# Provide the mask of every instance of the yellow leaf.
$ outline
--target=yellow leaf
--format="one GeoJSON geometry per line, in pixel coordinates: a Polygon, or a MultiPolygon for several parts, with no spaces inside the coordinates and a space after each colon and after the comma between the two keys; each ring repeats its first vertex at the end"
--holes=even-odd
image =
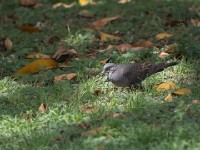
{"type": "Polygon", "coordinates": [[[156,91],[163,91],[167,90],[171,88],[172,89],[176,89],[177,87],[177,85],[170,81],[168,82],[163,83],[159,85],[158,85],[156,89],[158,90],[156,91]]]}
{"type": "Polygon", "coordinates": [[[35,58],[49,58],[51,57],[45,54],[39,53],[33,53],[35,54],[30,54],[26,56],[24,57],[26,58],[30,58],[28,59],[35,58]]]}
{"type": "Polygon", "coordinates": [[[9,38],[5,38],[7,39],[4,41],[5,48],[9,50],[12,49],[12,42],[9,38]]]}
{"type": "Polygon", "coordinates": [[[189,89],[187,88],[184,88],[177,90],[174,92],[173,93],[178,95],[182,95],[191,93],[193,92],[189,89]]]}
{"type": "Polygon", "coordinates": [[[167,101],[172,101],[173,98],[171,93],[169,93],[165,99],[167,101]]]}
{"type": "Polygon", "coordinates": [[[100,38],[102,42],[104,42],[108,40],[120,40],[120,37],[111,35],[106,33],[100,32],[100,38]]]}
{"type": "Polygon", "coordinates": [[[81,136],[81,137],[85,137],[97,135],[99,134],[99,132],[103,131],[104,128],[102,127],[98,127],[98,128],[87,131],[82,133],[81,136]]]}
{"type": "Polygon", "coordinates": [[[90,2],[90,0],[79,0],[79,4],[82,6],[85,6],[89,4],[90,2]]]}
{"type": "Polygon", "coordinates": [[[101,60],[100,63],[105,64],[111,59],[109,58],[108,58],[101,60]]]}
{"type": "Polygon", "coordinates": [[[62,80],[71,80],[78,75],[75,73],[71,73],[69,74],[63,74],[55,77],[54,80],[55,83],[62,80]]]}
{"type": "Polygon", "coordinates": [[[161,33],[156,35],[156,39],[159,40],[173,36],[172,34],[168,33],[161,33]]]}
{"type": "Polygon", "coordinates": [[[41,58],[43,59],[39,59],[32,62],[28,64],[16,72],[15,75],[27,74],[39,72],[42,67],[46,68],[44,69],[56,68],[58,65],[58,63],[52,59],[48,58],[41,58]]]}

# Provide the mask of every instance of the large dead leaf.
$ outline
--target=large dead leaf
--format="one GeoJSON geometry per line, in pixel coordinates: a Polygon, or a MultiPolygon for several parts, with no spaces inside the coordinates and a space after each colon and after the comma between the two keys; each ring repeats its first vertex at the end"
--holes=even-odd
{"type": "Polygon", "coordinates": [[[159,40],[167,38],[173,36],[173,34],[168,33],[164,32],[166,33],[161,33],[156,35],[156,39],[159,40]]]}
{"type": "Polygon", "coordinates": [[[41,113],[45,113],[48,107],[47,106],[47,105],[42,103],[38,108],[38,109],[41,113]]]}
{"type": "Polygon", "coordinates": [[[105,42],[109,40],[120,40],[121,38],[120,37],[108,34],[107,33],[99,32],[101,41],[104,42],[105,42]]]}
{"type": "Polygon", "coordinates": [[[75,4],[76,3],[67,4],[60,2],[58,3],[53,4],[52,8],[55,9],[60,8],[58,7],[70,8],[74,6],[75,4]]]}
{"type": "Polygon", "coordinates": [[[33,53],[35,54],[30,54],[24,57],[29,59],[36,58],[50,58],[50,56],[45,54],[39,53],[33,53]]]}
{"type": "Polygon", "coordinates": [[[8,38],[6,38],[4,42],[5,48],[8,50],[12,49],[12,45],[13,45],[11,40],[8,38]]]}
{"type": "Polygon", "coordinates": [[[98,112],[98,108],[93,106],[84,106],[80,107],[80,110],[86,114],[93,114],[98,112]]]}
{"type": "Polygon", "coordinates": [[[164,91],[170,89],[175,89],[179,87],[171,81],[168,82],[163,83],[159,85],[158,85],[156,89],[158,90],[156,91],[164,91]]]}
{"type": "Polygon", "coordinates": [[[55,77],[54,79],[54,83],[58,82],[62,80],[72,80],[73,78],[77,76],[77,74],[75,73],[72,73],[68,74],[63,74],[55,77]]]}
{"type": "Polygon", "coordinates": [[[23,26],[18,26],[17,28],[22,31],[24,32],[35,33],[40,31],[39,28],[33,26],[25,25],[21,25],[23,26]]]}
{"type": "Polygon", "coordinates": [[[167,101],[172,101],[173,98],[171,93],[169,93],[165,99],[167,101]]]}
{"type": "Polygon", "coordinates": [[[187,88],[183,88],[178,90],[177,90],[173,92],[173,94],[182,95],[189,94],[193,92],[189,89],[187,88]]]}
{"type": "Polygon", "coordinates": [[[101,19],[93,22],[90,24],[97,30],[101,30],[103,28],[105,28],[103,27],[109,23],[109,22],[119,19],[120,16],[118,15],[116,16],[110,17],[101,19]]]}
{"type": "Polygon", "coordinates": [[[94,136],[99,134],[100,132],[104,130],[104,128],[102,127],[98,127],[98,128],[87,131],[82,133],[81,136],[82,137],[94,136]]]}
{"type": "Polygon", "coordinates": [[[55,61],[49,58],[41,58],[43,59],[39,59],[32,62],[28,64],[16,72],[15,75],[28,74],[32,73],[36,73],[36,72],[40,71],[41,68],[50,69],[50,68],[54,68],[58,67],[58,63],[55,61]]]}

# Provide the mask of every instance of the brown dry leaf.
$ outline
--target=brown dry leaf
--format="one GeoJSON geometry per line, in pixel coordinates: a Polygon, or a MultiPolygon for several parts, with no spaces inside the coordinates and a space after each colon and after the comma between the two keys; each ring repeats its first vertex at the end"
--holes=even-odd
{"type": "Polygon", "coordinates": [[[190,20],[193,25],[196,26],[200,27],[200,20],[198,19],[192,19],[190,20]]]}
{"type": "Polygon", "coordinates": [[[100,63],[105,64],[109,62],[110,58],[106,58],[102,60],[101,59],[100,63]]]}
{"type": "Polygon", "coordinates": [[[104,42],[106,42],[108,40],[119,40],[122,39],[118,36],[111,35],[106,33],[100,32],[99,31],[101,41],[104,42]]]}
{"type": "Polygon", "coordinates": [[[93,106],[82,106],[80,109],[83,113],[88,114],[93,114],[98,112],[98,108],[93,106]]]}
{"type": "Polygon", "coordinates": [[[165,52],[161,52],[159,55],[159,57],[163,59],[168,56],[169,56],[169,54],[165,52]]]}
{"type": "Polygon", "coordinates": [[[128,116],[121,113],[110,113],[109,116],[109,118],[117,118],[124,119],[128,118],[128,116]]]}
{"type": "Polygon", "coordinates": [[[192,103],[195,104],[200,104],[200,100],[193,100],[192,103]]]}
{"type": "Polygon", "coordinates": [[[87,129],[91,127],[92,125],[92,123],[80,123],[78,126],[84,129],[87,129]]]}
{"type": "Polygon", "coordinates": [[[156,91],[163,91],[167,90],[171,88],[171,89],[175,89],[179,87],[171,81],[168,82],[163,83],[159,85],[158,85],[156,89],[158,90],[156,91]]]}
{"type": "Polygon", "coordinates": [[[164,51],[166,53],[173,53],[176,47],[177,46],[173,46],[164,51]]]}
{"type": "Polygon", "coordinates": [[[58,48],[55,53],[52,57],[53,59],[57,60],[61,58],[62,57],[70,57],[74,56],[78,54],[76,50],[74,49],[70,49],[70,50],[63,48],[58,48]]]}
{"type": "Polygon", "coordinates": [[[22,68],[18,70],[15,74],[16,75],[26,74],[35,73],[39,71],[40,71],[40,70],[43,66],[45,69],[49,69],[58,67],[58,63],[52,59],[48,58],[41,58],[43,59],[39,59],[32,62],[28,64],[22,68]]]}
{"type": "Polygon", "coordinates": [[[35,33],[40,31],[39,28],[33,26],[25,25],[21,25],[23,26],[18,26],[17,28],[22,31],[24,32],[35,33]]]}
{"type": "Polygon", "coordinates": [[[55,9],[60,8],[58,7],[70,8],[74,6],[75,4],[76,3],[67,4],[60,2],[53,4],[52,8],[55,9]]]}
{"type": "MultiPolygon", "coordinates": [[[[123,44],[115,46],[116,49],[122,52],[126,52],[124,51],[130,50],[134,47],[133,46],[129,44],[123,44]]],[[[110,45],[109,44],[109,46],[110,46],[110,45]]],[[[112,46],[112,48],[113,48],[113,47],[112,46]]],[[[108,48],[107,47],[107,49],[108,49],[108,48]]]]}
{"type": "Polygon", "coordinates": [[[20,5],[27,7],[31,7],[35,6],[38,2],[38,0],[20,0],[20,5]]]}
{"type": "Polygon", "coordinates": [[[155,38],[158,40],[159,40],[173,36],[173,34],[168,33],[164,32],[164,33],[157,34],[155,38]]]}
{"type": "Polygon", "coordinates": [[[78,14],[80,15],[78,16],[89,18],[93,17],[90,11],[86,9],[82,9],[84,10],[80,10],[78,14]]]}
{"type": "Polygon", "coordinates": [[[109,23],[109,22],[119,19],[120,16],[118,15],[116,16],[110,17],[101,19],[93,22],[90,24],[97,30],[101,30],[103,28],[105,28],[103,27],[109,23]]]}
{"type": "Polygon", "coordinates": [[[13,45],[11,40],[8,38],[6,38],[4,42],[5,48],[8,50],[12,49],[12,45],[13,45]]]}
{"type": "Polygon", "coordinates": [[[81,137],[85,137],[97,135],[102,131],[105,129],[102,127],[98,127],[98,128],[87,131],[82,133],[81,136],[81,137]]]}
{"type": "Polygon", "coordinates": [[[41,113],[45,113],[48,107],[47,106],[47,105],[42,103],[38,108],[38,109],[41,113]]]}
{"type": "Polygon", "coordinates": [[[167,101],[172,101],[173,98],[171,93],[169,93],[165,99],[167,101]]]}
{"type": "Polygon", "coordinates": [[[155,44],[153,42],[146,40],[142,39],[132,45],[134,47],[140,47],[147,48],[152,46],[155,44]]]}
{"type": "Polygon", "coordinates": [[[62,80],[71,80],[78,75],[75,73],[71,73],[69,74],[63,74],[55,77],[54,79],[54,83],[56,83],[62,80]]]}
{"type": "Polygon", "coordinates": [[[178,90],[177,89],[174,93],[173,91],[173,94],[182,95],[189,94],[193,92],[189,89],[187,88],[183,88],[178,90]]]}
{"type": "Polygon", "coordinates": [[[50,56],[45,54],[39,53],[33,53],[35,54],[30,54],[24,57],[29,59],[36,58],[52,58],[50,56]]]}

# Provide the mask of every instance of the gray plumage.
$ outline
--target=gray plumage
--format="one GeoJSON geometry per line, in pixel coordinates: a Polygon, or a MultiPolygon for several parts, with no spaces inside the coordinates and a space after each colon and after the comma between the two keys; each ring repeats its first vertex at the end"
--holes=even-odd
{"type": "Polygon", "coordinates": [[[158,64],[140,63],[135,63],[119,64],[109,63],[105,64],[102,74],[106,74],[107,72],[107,80],[112,82],[115,85],[120,87],[124,87],[128,86],[129,87],[136,86],[140,85],[142,81],[146,79],[148,77],[158,72],[162,71],[166,68],[178,64],[177,62],[174,62],[170,63],[162,63],[158,64]]]}

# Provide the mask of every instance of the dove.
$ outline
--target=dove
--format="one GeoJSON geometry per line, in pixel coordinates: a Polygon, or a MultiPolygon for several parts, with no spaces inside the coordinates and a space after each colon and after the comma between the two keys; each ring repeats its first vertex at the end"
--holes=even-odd
{"type": "Polygon", "coordinates": [[[115,86],[124,87],[128,87],[132,88],[133,87],[137,87],[141,85],[142,81],[146,79],[148,77],[158,72],[160,72],[164,70],[165,68],[176,65],[179,63],[177,62],[172,62],[170,63],[161,63],[157,64],[143,63],[130,63],[122,64],[108,63],[104,65],[102,73],[103,75],[107,75],[107,81],[108,81],[112,82],[115,86]]]}

